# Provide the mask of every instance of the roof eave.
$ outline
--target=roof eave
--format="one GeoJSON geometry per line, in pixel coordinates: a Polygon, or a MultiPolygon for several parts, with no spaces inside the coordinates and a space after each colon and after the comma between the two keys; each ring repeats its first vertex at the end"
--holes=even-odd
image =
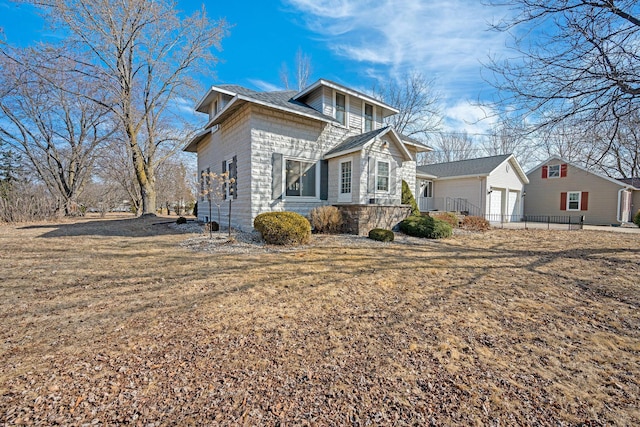
{"type": "Polygon", "coordinates": [[[383,108],[383,117],[385,117],[399,113],[399,110],[393,107],[370,96],[353,90],[334,82],[322,79],[320,79],[297,94],[291,99],[298,100],[321,86],[326,86],[335,90],[338,90],[359,98],[383,108]],[[389,114],[384,115],[384,110],[388,110],[389,114]]]}
{"type": "Polygon", "coordinates": [[[184,147],[182,151],[189,152],[197,152],[197,145],[212,131],[209,129],[205,129],[197,134],[189,140],[185,147],[184,147]]]}
{"type": "Polygon", "coordinates": [[[201,109],[208,104],[207,100],[212,93],[215,92],[228,95],[235,97],[237,94],[228,90],[220,88],[216,86],[212,86],[209,90],[203,97],[196,105],[194,109],[198,112],[204,113],[208,113],[208,109],[201,109]]]}

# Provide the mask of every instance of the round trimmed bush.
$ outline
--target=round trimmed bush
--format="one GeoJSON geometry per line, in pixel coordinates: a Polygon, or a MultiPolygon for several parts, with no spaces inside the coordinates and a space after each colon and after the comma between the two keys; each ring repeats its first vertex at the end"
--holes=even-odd
{"type": "Polygon", "coordinates": [[[374,228],[368,233],[368,237],[373,240],[384,242],[392,242],[394,239],[394,235],[393,231],[379,228],[374,228]]]}
{"type": "Polygon", "coordinates": [[[419,237],[436,239],[450,237],[453,231],[451,225],[446,222],[439,220],[429,216],[410,216],[399,224],[400,230],[404,233],[415,237],[419,237]]]}
{"type": "Polygon", "coordinates": [[[176,221],[177,224],[185,224],[187,223],[187,219],[186,218],[181,216],[182,217],[179,217],[176,221]]]}
{"type": "Polygon", "coordinates": [[[261,233],[265,241],[270,244],[285,245],[296,245],[309,243],[311,235],[311,226],[308,220],[303,216],[294,212],[269,212],[258,215],[254,220],[254,228],[261,233]]]}

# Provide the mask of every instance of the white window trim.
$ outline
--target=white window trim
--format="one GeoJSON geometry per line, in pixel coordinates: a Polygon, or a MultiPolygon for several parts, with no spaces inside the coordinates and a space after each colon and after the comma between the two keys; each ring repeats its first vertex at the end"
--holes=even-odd
{"type": "Polygon", "coordinates": [[[375,194],[390,194],[391,178],[391,164],[390,160],[376,159],[375,172],[375,194]],[[387,190],[378,190],[378,179],[379,163],[385,163],[388,165],[387,186],[387,190]]]}
{"type": "Polygon", "coordinates": [[[348,128],[349,126],[349,96],[345,93],[338,91],[334,90],[333,97],[333,105],[334,117],[337,121],[337,94],[342,94],[345,98],[345,123],[344,125],[340,123],[337,125],[341,127],[348,128]]]}
{"type": "Polygon", "coordinates": [[[282,200],[303,201],[320,201],[320,162],[312,159],[308,159],[284,155],[282,162],[282,170],[281,174],[283,182],[282,185],[282,200]],[[286,173],[286,164],[287,160],[296,161],[314,164],[316,167],[316,188],[315,190],[316,196],[293,196],[285,194],[287,190],[286,173]]]}
{"type": "Polygon", "coordinates": [[[353,171],[354,165],[353,158],[351,157],[340,160],[338,170],[338,202],[352,202],[353,186],[354,181],[353,179],[354,175],[353,171]],[[351,184],[350,186],[351,192],[347,193],[342,193],[342,164],[351,162],[351,174],[350,178],[351,184]]]}
{"type": "Polygon", "coordinates": [[[363,133],[367,131],[365,131],[366,115],[366,106],[367,104],[371,106],[372,108],[372,131],[376,129],[377,129],[376,115],[376,111],[377,109],[375,105],[367,102],[363,100],[362,103],[362,127],[361,129],[363,133]]]}
{"type": "Polygon", "coordinates": [[[561,165],[549,165],[547,171],[547,178],[553,179],[562,177],[561,176],[561,165]],[[553,168],[557,167],[558,169],[558,174],[553,176],[551,176],[551,170],[552,166],[553,168]]]}
{"type": "Polygon", "coordinates": [[[579,211],[581,210],[582,192],[580,191],[567,191],[566,210],[569,211],[579,211]],[[578,198],[577,202],[579,206],[575,209],[570,208],[570,195],[573,194],[578,194],[578,198]]]}

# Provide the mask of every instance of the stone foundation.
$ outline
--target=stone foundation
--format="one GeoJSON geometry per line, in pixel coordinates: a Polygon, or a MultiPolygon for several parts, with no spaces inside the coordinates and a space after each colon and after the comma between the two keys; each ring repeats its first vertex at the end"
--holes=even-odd
{"type": "Polygon", "coordinates": [[[336,205],[343,215],[343,231],[347,233],[361,235],[368,235],[369,231],[375,228],[392,229],[405,218],[411,214],[411,208],[407,205],[336,205]]]}

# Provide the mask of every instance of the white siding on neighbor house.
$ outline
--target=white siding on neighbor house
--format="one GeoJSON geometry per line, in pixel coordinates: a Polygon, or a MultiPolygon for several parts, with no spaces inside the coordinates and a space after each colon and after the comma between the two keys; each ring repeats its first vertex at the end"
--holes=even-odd
{"type": "Polygon", "coordinates": [[[521,199],[524,189],[524,183],[514,168],[514,164],[511,159],[499,166],[493,171],[487,179],[487,191],[497,192],[501,193],[502,204],[499,212],[495,212],[497,208],[492,200],[489,214],[495,215],[498,214],[503,215],[505,220],[512,221],[518,221],[523,213],[521,199]]]}
{"type": "Polygon", "coordinates": [[[378,129],[384,127],[383,117],[382,116],[383,112],[382,107],[376,106],[374,106],[375,110],[374,127],[374,129],[378,129]]]}
{"type": "Polygon", "coordinates": [[[483,209],[486,198],[485,178],[481,177],[473,177],[471,178],[434,180],[433,191],[433,196],[438,202],[437,209],[449,210],[453,207],[446,207],[446,198],[455,199],[457,198],[465,200],[472,205],[480,209],[483,209]]]}
{"type": "MultiPolygon", "coordinates": [[[[618,192],[623,186],[576,167],[568,164],[566,177],[550,178],[542,178],[542,166],[529,172],[528,176],[530,183],[525,187],[526,193],[524,200],[524,213],[528,216],[570,216],[575,217],[585,215],[585,224],[605,225],[617,223],[618,209],[618,192]],[[575,192],[588,192],[588,210],[584,211],[566,210],[560,210],[561,192],[575,192]]],[[[556,165],[564,163],[554,159],[547,165],[556,165]]]]}
{"type": "MultiPolygon", "coordinates": [[[[226,121],[209,137],[208,142],[199,144],[197,149],[198,159],[198,172],[208,169],[217,174],[222,174],[222,162],[237,157],[237,199],[233,199],[232,206],[232,226],[242,228],[250,219],[249,209],[250,205],[250,184],[251,180],[250,167],[250,154],[249,149],[250,134],[248,116],[248,108],[244,107],[231,119],[226,121]]],[[[198,211],[199,220],[204,220],[205,216],[209,216],[209,203],[199,198],[198,211]]],[[[222,224],[228,224],[228,201],[223,201],[221,209],[221,216],[222,224]]],[[[218,221],[217,206],[212,204],[212,216],[211,220],[218,221]]]]}

